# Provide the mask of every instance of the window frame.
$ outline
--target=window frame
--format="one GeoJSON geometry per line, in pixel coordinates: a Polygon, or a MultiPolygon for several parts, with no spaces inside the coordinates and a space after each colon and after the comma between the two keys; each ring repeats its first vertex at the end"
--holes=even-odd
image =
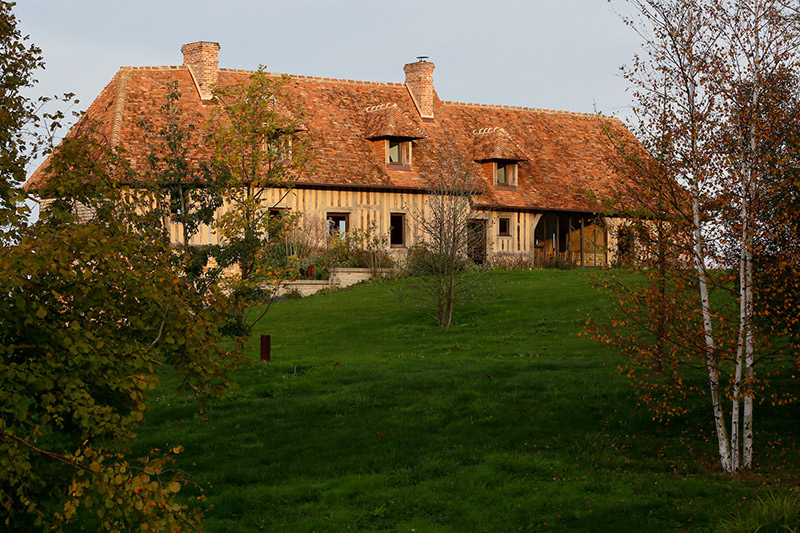
{"type": "Polygon", "coordinates": [[[511,216],[499,216],[498,219],[498,236],[503,237],[512,237],[511,228],[511,216]],[[504,221],[506,226],[505,231],[503,231],[503,225],[504,221]]]}
{"type": "Polygon", "coordinates": [[[350,230],[349,213],[343,212],[326,212],[326,221],[328,224],[328,233],[330,237],[339,236],[343,237],[347,235],[350,230]],[[344,232],[340,231],[337,219],[344,221],[344,232]],[[335,222],[332,225],[331,222],[335,222]]]}
{"type": "Polygon", "coordinates": [[[394,137],[385,139],[385,162],[388,167],[406,167],[410,169],[412,157],[412,142],[408,139],[394,137]],[[397,145],[398,151],[399,161],[392,161],[391,152],[393,143],[397,145]]]}
{"type": "Polygon", "coordinates": [[[405,213],[390,213],[389,222],[390,220],[389,242],[391,248],[404,248],[407,246],[406,239],[407,232],[406,231],[406,217],[405,213]],[[399,230],[400,234],[400,243],[394,243],[395,230],[399,230]],[[394,226],[392,219],[399,216],[400,220],[400,224],[399,228],[394,226]]]}
{"type": "Polygon", "coordinates": [[[497,160],[493,162],[493,169],[494,183],[496,187],[501,187],[516,188],[517,184],[518,162],[513,160],[497,160]],[[501,168],[502,168],[505,181],[501,183],[499,180],[500,172],[501,168]]]}

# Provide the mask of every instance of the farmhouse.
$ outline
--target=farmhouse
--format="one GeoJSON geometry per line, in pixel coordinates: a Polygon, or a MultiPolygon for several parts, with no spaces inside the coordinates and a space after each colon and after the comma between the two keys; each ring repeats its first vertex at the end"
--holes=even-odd
{"type": "MultiPolygon", "coordinates": [[[[525,254],[537,258],[566,260],[582,266],[603,266],[614,260],[620,222],[602,215],[601,200],[614,195],[619,182],[608,162],[613,149],[604,131],[608,128],[624,132],[621,122],[586,114],[517,107],[441,101],[433,85],[434,63],[421,60],[404,65],[404,83],[370,82],[291,75],[285,87],[290,100],[304,111],[301,129],[292,134],[305,137],[315,154],[315,172],[300,177],[288,195],[282,190],[269,191],[267,200],[274,209],[290,209],[308,219],[326,220],[332,231],[346,232],[374,227],[394,253],[401,254],[419,238],[410,213],[424,209],[432,178],[439,169],[439,153],[455,153],[469,161],[481,182],[481,191],[473,197],[477,213],[474,222],[486,237],[472,254],[476,261],[504,254],[525,254]]],[[[86,112],[113,146],[123,148],[134,169],[145,171],[149,152],[142,119],[156,121],[171,83],[176,83],[181,96],[178,104],[186,116],[206,120],[215,104],[212,86],[245,83],[253,71],[218,68],[218,43],[196,42],[182,46],[183,66],[122,67],[86,112]]],[[[217,236],[206,227],[193,239],[194,244],[213,244],[217,236]]],[[[27,185],[34,188],[47,177],[40,167],[27,185]]],[[[198,152],[196,158],[209,156],[198,152]]]]}

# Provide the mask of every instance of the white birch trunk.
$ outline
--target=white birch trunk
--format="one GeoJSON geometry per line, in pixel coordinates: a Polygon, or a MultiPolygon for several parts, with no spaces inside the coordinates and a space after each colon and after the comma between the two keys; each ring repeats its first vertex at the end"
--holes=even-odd
{"type": "MultiPolygon", "coordinates": [[[[742,321],[744,326],[745,354],[745,370],[743,455],[743,468],[749,469],[752,465],[753,447],[753,416],[754,342],[752,325],[754,308],[753,303],[753,197],[755,193],[753,160],[756,156],[758,148],[757,138],[758,134],[756,121],[749,124],[750,144],[750,159],[748,163],[742,202],[743,247],[744,271],[740,281],[743,287],[742,321]]],[[[756,0],[753,12],[755,21],[752,77],[753,81],[753,89],[751,103],[753,113],[757,113],[760,106],[762,88],[761,83],[762,72],[761,23],[765,7],[761,1],[756,0]]]]}
{"type": "MultiPolygon", "coordinates": [[[[703,231],[700,210],[700,193],[699,174],[695,166],[691,180],[693,236],[695,266],[697,274],[701,305],[707,373],[721,464],[725,472],[732,472],[730,443],[724,418],[720,389],[712,321],[711,316],[711,308],[707,278],[707,270],[703,239],[703,231]]],[[[697,157],[699,151],[697,146],[695,117],[696,113],[696,90],[695,73],[693,68],[688,66],[687,89],[688,106],[691,119],[691,151],[692,157],[697,157]]]]}
{"type": "Polygon", "coordinates": [[[731,435],[730,439],[732,451],[732,469],[737,472],[740,468],[740,437],[739,433],[740,421],[740,408],[742,401],[742,385],[746,330],[744,322],[741,319],[745,314],[746,289],[744,283],[740,283],[745,277],[746,266],[745,255],[745,250],[743,246],[740,251],[739,268],[740,290],[739,313],[740,318],[736,352],[731,419],[731,435]]]}
{"type": "Polygon", "coordinates": [[[753,396],[754,368],[754,341],[752,325],[753,309],[753,274],[752,251],[753,240],[752,229],[748,233],[746,261],[746,279],[747,283],[746,300],[746,313],[747,321],[745,349],[745,376],[744,417],[743,421],[744,431],[743,468],[748,469],[752,467],[753,449],[753,412],[754,400],[753,396]]]}
{"type": "Polygon", "coordinates": [[[706,355],[707,372],[721,464],[725,472],[732,473],[731,449],[723,414],[712,322],[711,317],[711,309],[708,289],[706,268],[702,240],[702,231],[699,206],[699,192],[696,182],[693,187],[694,198],[692,199],[694,248],[695,263],[700,293],[706,355]]]}

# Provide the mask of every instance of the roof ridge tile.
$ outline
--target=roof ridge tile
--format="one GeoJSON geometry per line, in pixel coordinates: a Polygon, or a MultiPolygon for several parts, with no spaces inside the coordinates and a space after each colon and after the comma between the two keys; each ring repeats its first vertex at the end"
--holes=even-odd
{"type": "Polygon", "coordinates": [[[111,145],[115,150],[120,144],[120,137],[124,116],[124,111],[127,98],[127,85],[131,75],[131,70],[122,70],[118,76],[116,89],[114,99],[114,108],[111,129],[111,145]]]}
{"type": "Polygon", "coordinates": [[[388,102],[390,103],[386,103],[370,106],[365,109],[366,112],[369,113],[393,107],[397,107],[397,104],[392,102],[388,102]]]}
{"type": "Polygon", "coordinates": [[[492,104],[487,104],[466,102],[442,101],[443,104],[447,105],[468,107],[487,108],[534,112],[550,114],[566,115],[587,118],[596,118],[597,114],[579,112],[556,110],[529,107],[492,104]]]}
{"type": "Polygon", "coordinates": [[[162,66],[124,66],[120,67],[120,70],[157,70],[161,71],[174,70],[181,70],[189,68],[184,65],[166,65],[162,66]]]}
{"type": "MultiPolygon", "coordinates": [[[[293,79],[315,81],[334,83],[340,83],[356,85],[369,85],[378,86],[401,87],[405,87],[404,83],[390,82],[383,82],[326,77],[273,72],[264,72],[270,76],[287,76],[293,79]]],[[[255,70],[245,69],[219,68],[219,72],[250,74],[256,72],[255,70]]]]}

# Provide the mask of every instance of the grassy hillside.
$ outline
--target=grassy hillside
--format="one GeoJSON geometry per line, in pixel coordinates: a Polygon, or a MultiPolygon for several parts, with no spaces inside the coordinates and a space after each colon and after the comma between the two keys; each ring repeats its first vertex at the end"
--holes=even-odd
{"type": "MultiPolygon", "coordinates": [[[[590,285],[591,272],[536,271],[493,274],[499,297],[457,310],[452,329],[444,331],[378,285],[358,286],[337,293],[278,303],[270,312],[253,341],[262,333],[272,334],[272,363],[255,363],[235,374],[239,387],[198,416],[196,404],[165,392],[154,398],[148,421],[137,444],[138,451],[181,444],[186,447],[178,463],[198,485],[184,489],[190,494],[206,493],[207,531],[645,531],[704,530],[765,492],[763,484],[797,478],[797,467],[782,464],[796,457],[791,433],[760,434],[755,447],[762,462],[757,473],[735,480],[718,474],[708,411],[703,403],[695,414],[667,426],[655,424],[637,405],[631,389],[616,370],[619,360],[581,335],[587,314],[603,312],[604,304],[590,285]]],[[[784,424],[792,413],[763,413],[762,428],[784,424]]]]}

